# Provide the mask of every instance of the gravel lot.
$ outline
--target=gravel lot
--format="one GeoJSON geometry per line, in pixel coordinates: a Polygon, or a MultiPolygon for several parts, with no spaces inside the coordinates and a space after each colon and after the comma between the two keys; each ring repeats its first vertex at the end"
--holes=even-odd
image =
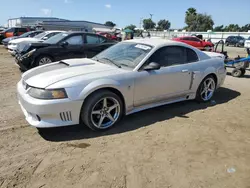
{"type": "MultiPolygon", "coordinates": [[[[55,188],[83,187],[90,188],[164,188],[250,188],[250,75],[250,71],[242,78],[235,78],[227,76],[224,86],[217,91],[214,98],[215,102],[203,104],[199,104],[193,101],[179,103],[148,110],[128,116],[117,126],[107,132],[97,133],[91,131],[83,126],[77,126],[49,129],[40,133],[34,128],[27,124],[17,102],[16,93],[16,84],[19,80],[21,74],[14,63],[14,59],[0,45],[0,106],[0,187],[55,188]]],[[[239,53],[246,55],[243,49],[230,47],[228,51],[232,57],[239,53]]]]}

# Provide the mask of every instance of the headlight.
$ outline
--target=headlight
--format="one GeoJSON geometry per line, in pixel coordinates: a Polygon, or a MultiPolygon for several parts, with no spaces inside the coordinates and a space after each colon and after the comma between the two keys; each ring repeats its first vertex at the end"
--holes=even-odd
{"type": "Polygon", "coordinates": [[[65,89],[53,89],[49,90],[37,88],[32,88],[32,87],[28,90],[28,94],[33,97],[39,99],[60,99],[67,98],[67,95],[65,89]]]}
{"type": "Polygon", "coordinates": [[[31,56],[36,50],[37,49],[34,49],[32,50],[27,53],[22,56],[26,58],[27,58],[31,56]]]}

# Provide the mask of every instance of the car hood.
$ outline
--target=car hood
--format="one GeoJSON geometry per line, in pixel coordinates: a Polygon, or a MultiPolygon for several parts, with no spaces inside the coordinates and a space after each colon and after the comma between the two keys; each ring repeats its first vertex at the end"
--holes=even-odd
{"type": "Polygon", "coordinates": [[[30,70],[26,72],[22,75],[23,80],[30,86],[31,86],[39,88],[45,88],[60,81],[79,76],[83,76],[86,78],[84,79],[96,77],[102,78],[104,76],[115,74],[125,71],[125,70],[117,68],[117,67],[107,64],[100,63],[91,59],[83,58],[80,59],[71,59],[65,60],[47,65],[41,66],[30,70]]]}
{"type": "Polygon", "coordinates": [[[19,39],[15,39],[11,41],[11,43],[15,43],[15,44],[23,42],[36,42],[43,41],[41,39],[33,38],[17,38],[19,39]]]}
{"type": "Polygon", "coordinates": [[[8,42],[15,39],[20,38],[16,36],[14,37],[9,37],[4,39],[3,42],[8,42]]]}

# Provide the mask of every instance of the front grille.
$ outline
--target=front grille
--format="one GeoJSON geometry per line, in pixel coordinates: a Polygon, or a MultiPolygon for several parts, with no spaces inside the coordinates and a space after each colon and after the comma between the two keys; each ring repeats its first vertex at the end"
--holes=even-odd
{"type": "Polygon", "coordinates": [[[66,111],[68,112],[60,112],[60,117],[62,121],[72,121],[71,111],[66,111]]]}

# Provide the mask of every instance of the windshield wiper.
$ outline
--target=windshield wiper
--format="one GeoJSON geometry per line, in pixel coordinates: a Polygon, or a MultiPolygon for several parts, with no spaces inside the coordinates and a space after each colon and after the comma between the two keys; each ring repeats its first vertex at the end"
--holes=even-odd
{"type": "MultiPolygon", "coordinates": [[[[106,60],[110,62],[119,68],[121,68],[121,66],[110,59],[108,58],[100,58],[106,60]]],[[[99,61],[101,59],[96,60],[99,61]]]]}

